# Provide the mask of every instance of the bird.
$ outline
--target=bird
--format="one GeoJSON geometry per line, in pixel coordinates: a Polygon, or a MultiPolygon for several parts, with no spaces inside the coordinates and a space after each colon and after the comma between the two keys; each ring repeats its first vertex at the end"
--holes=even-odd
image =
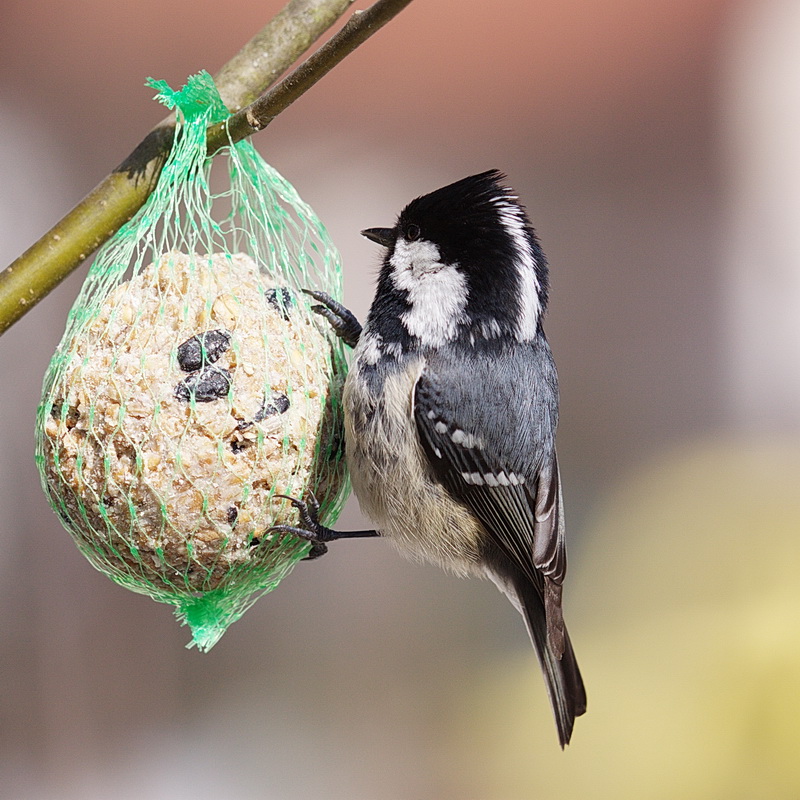
{"type": "Polygon", "coordinates": [[[575,718],[586,711],[586,692],[562,613],[562,589],[567,568],[562,490],[555,444],[559,402],[557,371],[542,325],[549,294],[549,266],[526,211],[501,172],[495,169],[472,175],[417,198],[406,205],[391,228],[368,228],[361,234],[385,249],[374,298],[363,328],[350,311],[323,291],[304,290],[318,302],[312,309],[327,319],[344,342],[354,348],[343,394],[346,456],[354,491],[364,514],[376,525],[372,530],[336,531],[318,522],[319,505],[311,493],[305,499],[289,498],[300,513],[298,526],[275,526],[313,542],[310,557],[319,557],[335,539],[384,536],[410,558],[431,562],[458,575],[490,578],[522,615],[544,676],[562,750],[571,739],[575,718]]]}

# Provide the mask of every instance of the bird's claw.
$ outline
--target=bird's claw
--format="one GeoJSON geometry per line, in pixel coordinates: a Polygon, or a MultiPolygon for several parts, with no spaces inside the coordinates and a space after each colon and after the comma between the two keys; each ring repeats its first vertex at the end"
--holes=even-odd
{"type": "Polygon", "coordinates": [[[302,560],[314,560],[324,555],[328,552],[328,546],[322,542],[311,541],[311,546],[308,552],[302,560]]]}
{"type": "Polygon", "coordinates": [[[356,346],[362,331],[362,327],[353,313],[325,292],[311,289],[302,289],[303,292],[318,301],[319,305],[312,306],[312,311],[324,317],[330,324],[336,334],[344,343],[352,348],[356,346]]]}
{"type": "Polygon", "coordinates": [[[298,513],[302,526],[280,525],[271,526],[269,531],[273,532],[290,533],[311,543],[311,547],[303,560],[313,560],[327,553],[328,549],[326,542],[334,538],[332,531],[321,524],[318,518],[320,506],[316,498],[312,492],[308,492],[305,501],[288,495],[276,494],[275,497],[288,500],[298,513]]]}

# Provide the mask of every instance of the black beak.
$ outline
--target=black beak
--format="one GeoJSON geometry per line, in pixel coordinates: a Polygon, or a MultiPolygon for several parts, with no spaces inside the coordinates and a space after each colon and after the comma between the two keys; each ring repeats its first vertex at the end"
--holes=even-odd
{"type": "Polygon", "coordinates": [[[361,235],[376,243],[385,247],[389,247],[393,244],[395,237],[394,230],[386,228],[369,228],[361,231],[361,235]]]}

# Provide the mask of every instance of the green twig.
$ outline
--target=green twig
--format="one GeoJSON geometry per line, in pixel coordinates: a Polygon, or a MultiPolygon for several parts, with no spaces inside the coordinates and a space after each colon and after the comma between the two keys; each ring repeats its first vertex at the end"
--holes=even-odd
{"type": "Polygon", "coordinates": [[[286,71],[352,4],[355,0],[335,0],[331,2],[320,2],[316,0],[293,0],[260,31],[213,77],[226,106],[231,112],[235,112],[254,101],[286,71]]]}
{"type": "Polygon", "coordinates": [[[264,128],[278,115],[374,33],[410,4],[411,0],[379,0],[366,10],[355,12],[343,28],[324,45],[282,81],[248,107],[242,109],[226,122],[232,141],[238,141],[264,128]]]}
{"type": "MultiPolygon", "coordinates": [[[[265,95],[254,101],[258,95],[344,13],[354,0],[291,0],[284,9],[214,77],[226,106],[238,112],[229,120],[232,139],[238,141],[263,127],[353,50],[407,5],[412,0],[378,0],[365,12],[356,12],[344,28],[316,53],[265,95]]],[[[174,133],[174,121],[169,116],[153,129],[127,159],[57,224],[0,274],[0,335],[60,283],[139,209],[149,195],[160,173],[174,133]]],[[[228,143],[228,133],[223,126],[209,130],[209,148],[216,149],[228,143]]]]}

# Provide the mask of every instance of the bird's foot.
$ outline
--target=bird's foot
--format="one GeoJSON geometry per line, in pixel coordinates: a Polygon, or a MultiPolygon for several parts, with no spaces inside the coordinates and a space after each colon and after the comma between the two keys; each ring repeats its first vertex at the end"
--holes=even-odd
{"type": "Polygon", "coordinates": [[[276,532],[289,533],[311,542],[311,548],[303,560],[313,560],[322,556],[327,552],[327,542],[336,538],[334,531],[322,525],[319,521],[319,504],[312,492],[308,492],[305,501],[291,496],[279,494],[275,497],[289,500],[293,507],[298,511],[300,524],[296,526],[286,525],[279,525],[273,526],[268,530],[276,532]]]}
{"type": "Polygon", "coordinates": [[[380,536],[376,530],[350,531],[337,531],[322,525],[319,521],[319,512],[320,506],[313,493],[308,492],[304,500],[281,494],[275,495],[275,497],[287,499],[298,512],[299,518],[299,524],[295,526],[287,525],[279,525],[273,526],[268,530],[292,534],[311,542],[311,548],[304,560],[312,560],[318,558],[327,552],[327,543],[344,538],[358,538],[380,536]]]}
{"type": "Polygon", "coordinates": [[[328,320],[337,336],[348,346],[355,347],[361,335],[362,327],[353,313],[325,292],[311,289],[302,290],[320,304],[312,306],[313,311],[328,320]]]}

